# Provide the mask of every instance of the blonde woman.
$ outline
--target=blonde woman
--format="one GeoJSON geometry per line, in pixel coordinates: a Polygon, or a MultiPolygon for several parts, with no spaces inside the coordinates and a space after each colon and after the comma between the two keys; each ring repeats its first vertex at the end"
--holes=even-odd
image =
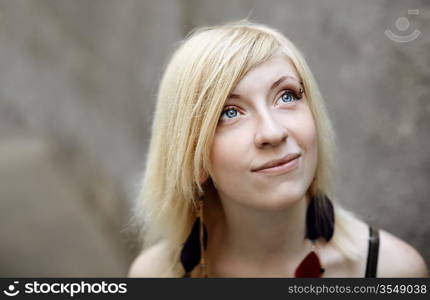
{"type": "Polygon", "coordinates": [[[370,226],[343,208],[334,200],[333,187],[335,148],[335,137],[318,87],[302,55],[292,43],[277,30],[245,20],[196,30],[183,41],[170,60],[160,84],[152,130],[152,134],[136,215],[142,230],[143,250],[130,267],[129,276],[136,277],[424,277],[428,274],[423,258],[412,246],[383,230],[370,226]]]}

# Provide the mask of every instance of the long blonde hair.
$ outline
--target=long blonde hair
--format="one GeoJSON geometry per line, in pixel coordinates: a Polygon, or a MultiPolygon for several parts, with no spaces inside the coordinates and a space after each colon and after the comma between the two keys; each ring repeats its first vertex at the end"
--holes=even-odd
{"type": "MultiPolygon", "coordinates": [[[[204,191],[200,180],[207,174],[211,175],[210,151],[216,127],[225,101],[232,90],[250,69],[267,60],[278,50],[283,51],[291,60],[302,79],[318,134],[318,160],[315,179],[309,189],[312,194],[319,192],[326,194],[333,200],[334,156],[336,155],[336,144],[334,132],[318,87],[310,70],[302,55],[292,42],[278,31],[265,25],[253,23],[246,20],[216,26],[200,28],[192,32],[182,41],[169,62],[162,78],[158,93],[155,113],[152,125],[151,139],[147,156],[142,185],[138,196],[135,217],[139,222],[144,249],[162,241],[166,246],[164,276],[180,277],[184,271],[179,261],[180,251],[194,220],[197,195],[204,191]]],[[[335,211],[335,232],[331,243],[350,260],[358,257],[347,223],[355,217],[334,201],[335,211]]]]}

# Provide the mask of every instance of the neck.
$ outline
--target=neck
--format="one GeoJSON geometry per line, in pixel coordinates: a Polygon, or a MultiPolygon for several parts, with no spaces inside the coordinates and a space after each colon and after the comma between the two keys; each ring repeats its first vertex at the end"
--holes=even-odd
{"type": "MultiPolygon", "coordinates": [[[[307,255],[311,249],[311,244],[309,240],[305,239],[306,229],[306,212],[308,201],[308,196],[304,196],[303,198],[296,201],[286,208],[275,211],[262,211],[248,206],[244,206],[237,202],[230,200],[221,198],[223,213],[222,217],[216,222],[212,244],[219,245],[212,248],[217,248],[216,253],[210,252],[211,259],[214,256],[228,261],[239,262],[245,265],[253,265],[257,268],[264,268],[268,269],[272,266],[279,266],[288,265],[287,269],[293,272],[302,259],[307,255]]],[[[209,234],[209,246],[211,243],[211,234],[209,234]]]]}

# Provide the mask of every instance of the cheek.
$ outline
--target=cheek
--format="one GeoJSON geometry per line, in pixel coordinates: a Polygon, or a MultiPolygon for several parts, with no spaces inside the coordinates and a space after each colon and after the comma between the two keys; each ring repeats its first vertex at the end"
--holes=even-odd
{"type": "Polygon", "coordinates": [[[313,116],[308,106],[306,105],[301,112],[294,121],[296,137],[300,147],[306,152],[310,154],[311,153],[317,153],[317,132],[316,127],[313,116]]]}
{"type": "Polygon", "coordinates": [[[301,140],[300,139],[301,146],[304,150],[307,158],[306,169],[305,171],[308,179],[314,177],[316,169],[318,158],[318,138],[315,124],[311,115],[309,116],[303,125],[303,134],[301,140]]]}
{"type": "Polygon", "coordinates": [[[313,120],[311,118],[308,123],[308,128],[306,132],[305,140],[304,142],[306,143],[305,147],[307,148],[306,150],[311,153],[316,154],[317,152],[317,145],[318,147],[317,138],[317,134],[315,125],[313,120]]]}
{"type": "Polygon", "coordinates": [[[314,177],[318,161],[318,142],[317,136],[315,131],[315,134],[309,137],[308,155],[309,157],[309,176],[313,178],[314,177]]]}
{"type": "Polygon", "coordinates": [[[219,179],[244,169],[243,163],[246,153],[246,148],[245,144],[246,142],[242,136],[234,133],[235,132],[224,133],[218,134],[214,137],[214,141],[212,146],[211,155],[211,159],[214,175],[213,173],[214,180],[219,179]]]}
{"type": "Polygon", "coordinates": [[[312,114],[308,107],[306,107],[300,112],[302,113],[296,115],[297,117],[291,120],[287,127],[290,128],[290,135],[295,141],[303,152],[304,155],[303,182],[305,185],[309,183],[309,181],[313,179],[316,169],[318,157],[318,139],[316,127],[312,114]]]}

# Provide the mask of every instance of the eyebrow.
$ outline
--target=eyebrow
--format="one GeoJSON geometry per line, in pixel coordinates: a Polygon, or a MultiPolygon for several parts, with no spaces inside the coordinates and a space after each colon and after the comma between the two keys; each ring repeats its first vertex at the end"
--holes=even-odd
{"type": "MultiPolygon", "coordinates": [[[[270,88],[270,90],[272,90],[276,88],[278,86],[284,81],[287,79],[293,79],[295,81],[299,82],[301,84],[302,82],[296,78],[292,76],[284,75],[285,76],[281,76],[278,80],[274,82],[270,88]]],[[[241,98],[240,95],[232,93],[232,94],[229,95],[228,98],[237,98],[237,99],[241,98]]]]}

